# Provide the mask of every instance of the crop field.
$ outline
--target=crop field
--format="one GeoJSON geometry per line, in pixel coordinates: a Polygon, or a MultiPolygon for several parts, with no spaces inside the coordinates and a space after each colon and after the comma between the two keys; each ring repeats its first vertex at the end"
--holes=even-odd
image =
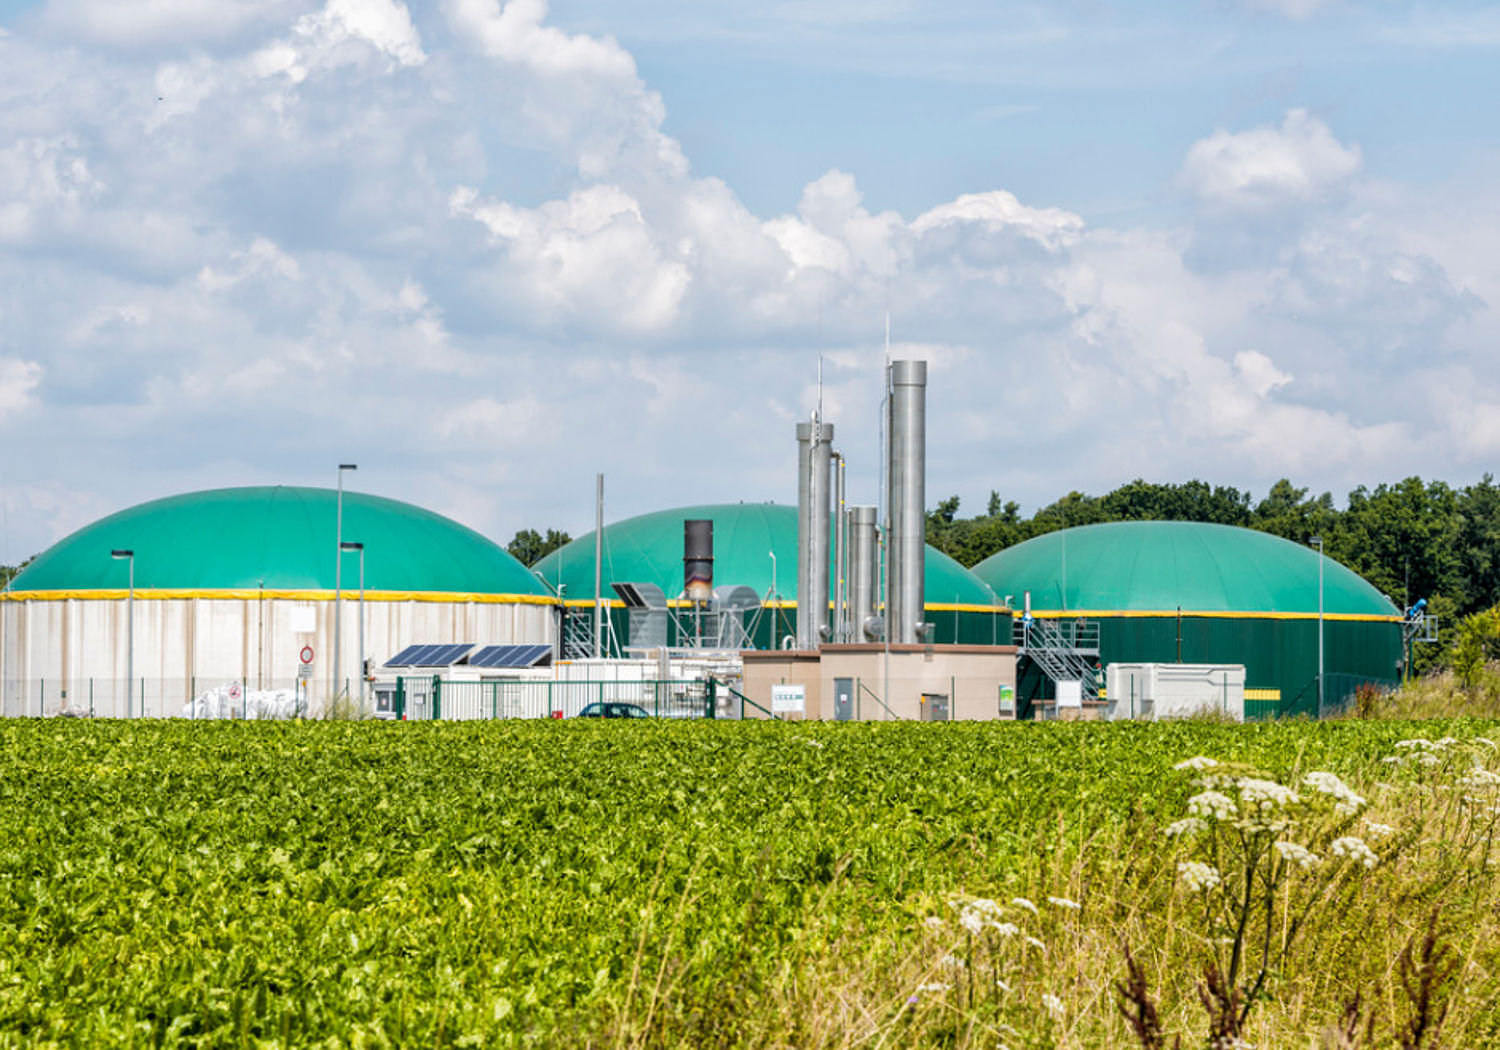
{"type": "Polygon", "coordinates": [[[1207,1045],[1464,1047],[1500,1044],[1500,890],[1494,846],[1499,801],[1495,723],[1075,724],[459,723],[455,724],[94,722],[57,720],[0,723],[0,1046],[557,1046],[998,1047],[1207,1045]]]}

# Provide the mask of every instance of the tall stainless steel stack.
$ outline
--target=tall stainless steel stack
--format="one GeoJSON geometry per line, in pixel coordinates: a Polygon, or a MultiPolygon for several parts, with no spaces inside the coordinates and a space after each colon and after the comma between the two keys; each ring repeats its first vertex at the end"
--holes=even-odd
{"type": "Polygon", "coordinates": [[[913,643],[923,639],[925,552],[925,361],[893,361],[886,372],[889,500],[885,553],[885,607],[889,615],[880,617],[881,548],[878,531],[878,508],[868,505],[843,506],[842,468],[836,507],[832,507],[831,461],[840,455],[832,450],[834,427],[814,414],[808,422],[798,423],[798,572],[796,644],[799,649],[813,649],[825,642],[862,642],[879,640],[888,628],[892,643],[913,643]],[[830,612],[830,514],[839,513],[836,575],[841,584],[830,612]]]}

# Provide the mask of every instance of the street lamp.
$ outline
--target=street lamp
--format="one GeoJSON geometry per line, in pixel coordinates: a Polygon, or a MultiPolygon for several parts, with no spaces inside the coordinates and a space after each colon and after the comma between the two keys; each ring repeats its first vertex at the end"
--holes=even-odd
{"type": "Polygon", "coordinates": [[[134,683],[133,668],[133,570],[134,553],[132,549],[114,549],[109,553],[113,559],[126,559],[128,563],[127,630],[127,719],[133,717],[133,687],[134,683]]]}
{"type": "Polygon", "coordinates": [[[335,574],[335,616],[332,671],[335,697],[339,692],[339,678],[341,671],[341,575],[342,549],[342,502],[343,472],[357,470],[356,464],[339,464],[337,473],[338,483],[338,493],[336,507],[336,551],[335,574]]]}
{"type": "Polygon", "coordinates": [[[1324,566],[1323,539],[1319,536],[1312,536],[1309,542],[1318,549],[1319,584],[1318,595],[1318,684],[1317,689],[1318,717],[1322,719],[1324,711],[1324,566]]]}
{"type": "Polygon", "coordinates": [[[363,542],[340,541],[340,552],[359,551],[359,600],[358,661],[360,688],[359,693],[360,706],[363,710],[366,689],[364,646],[365,624],[364,593],[365,588],[364,577],[364,546],[363,542]]]}

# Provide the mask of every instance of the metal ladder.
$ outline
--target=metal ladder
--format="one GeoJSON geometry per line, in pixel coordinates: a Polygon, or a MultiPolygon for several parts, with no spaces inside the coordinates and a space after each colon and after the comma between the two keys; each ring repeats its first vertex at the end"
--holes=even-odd
{"type": "Polygon", "coordinates": [[[1099,641],[1099,623],[1082,619],[1023,619],[1014,620],[1013,641],[1018,650],[1017,656],[1028,658],[1054,683],[1061,681],[1080,681],[1084,703],[1098,701],[1101,682],[1096,666],[1100,654],[1099,641]]]}

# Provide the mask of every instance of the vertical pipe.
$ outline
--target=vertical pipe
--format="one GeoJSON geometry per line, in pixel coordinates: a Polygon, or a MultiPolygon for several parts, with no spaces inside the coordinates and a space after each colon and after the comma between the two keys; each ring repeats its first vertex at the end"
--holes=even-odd
{"type": "Polygon", "coordinates": [[[867,641],[873,638],[873,621],[876,615],[876,565],[877,557],[875,533],[878,508],[871,505],[855,505],[848,509],[850,581],[848,641],[867,641]]]}
{"type": "Polygon", "coordinates": [[[341,464],[337,472],[336,523],[336,548],[333,647],[331,674],[335,695],[337,694],[341,654],[341,569],[343,553],[342,540],[342,478],[344,468],[341,464]]]}
{"type": "Polygon", "coordinates": [[[133,631],[134,621],[133,606],[134,576],[133,569],[134,557],[133,553],[127,558],[129,575],[127,605],[127,711],[126,715],[127,719],[132,718],[134,687],[133,664],[133,631]]]}
{"type": "Polygon", "coordinates": [[[846,642],[850,640],[848,621],[848,590],[849,570],[847,562],[848,553],[845,484],[845,460],[841,453],[835,451],[831,453],[834,462],[834,518],[834,608],[832,637],[835,642],[846,642]]]}
{"type": "Polygon", "coordinates": [[[893,361],[890,366],[890,445],[889,449],[890,501],[890,565],[887,596],[889,635],[893,643],[917,643],[925,615],[924,571],[925,567],[925,412],[926,361],[893,361]]]}
{"type": "Polygon", "coordinates": [[[366,696],[365,643],[365,621],[366,617],[365,602],[365,552],[362,543],[359,550],[360,577],[359,582],[359,628],[358,635],[359,657],[359,679],[360,683],[359,698],[361,716],[363,716],[366,696]]]}
{"type": "Polygon", "coordinates": [[[823,640],[829,612],[829,492],[831,441],[834,435],[834,425],[822,423],[815,413],[810,422],[796,425],[799,447],[799,551],[797,606],[797,644],[799,649],[815,649],[823,640]]]}
{"type": "Polygon", "coordinates": [[[603,644],[604,630],[602,600],[602,546],[604,474],[599,472],[596,476],[596,520],[594,552],[594,659],[603,658],[603,644]]]}

